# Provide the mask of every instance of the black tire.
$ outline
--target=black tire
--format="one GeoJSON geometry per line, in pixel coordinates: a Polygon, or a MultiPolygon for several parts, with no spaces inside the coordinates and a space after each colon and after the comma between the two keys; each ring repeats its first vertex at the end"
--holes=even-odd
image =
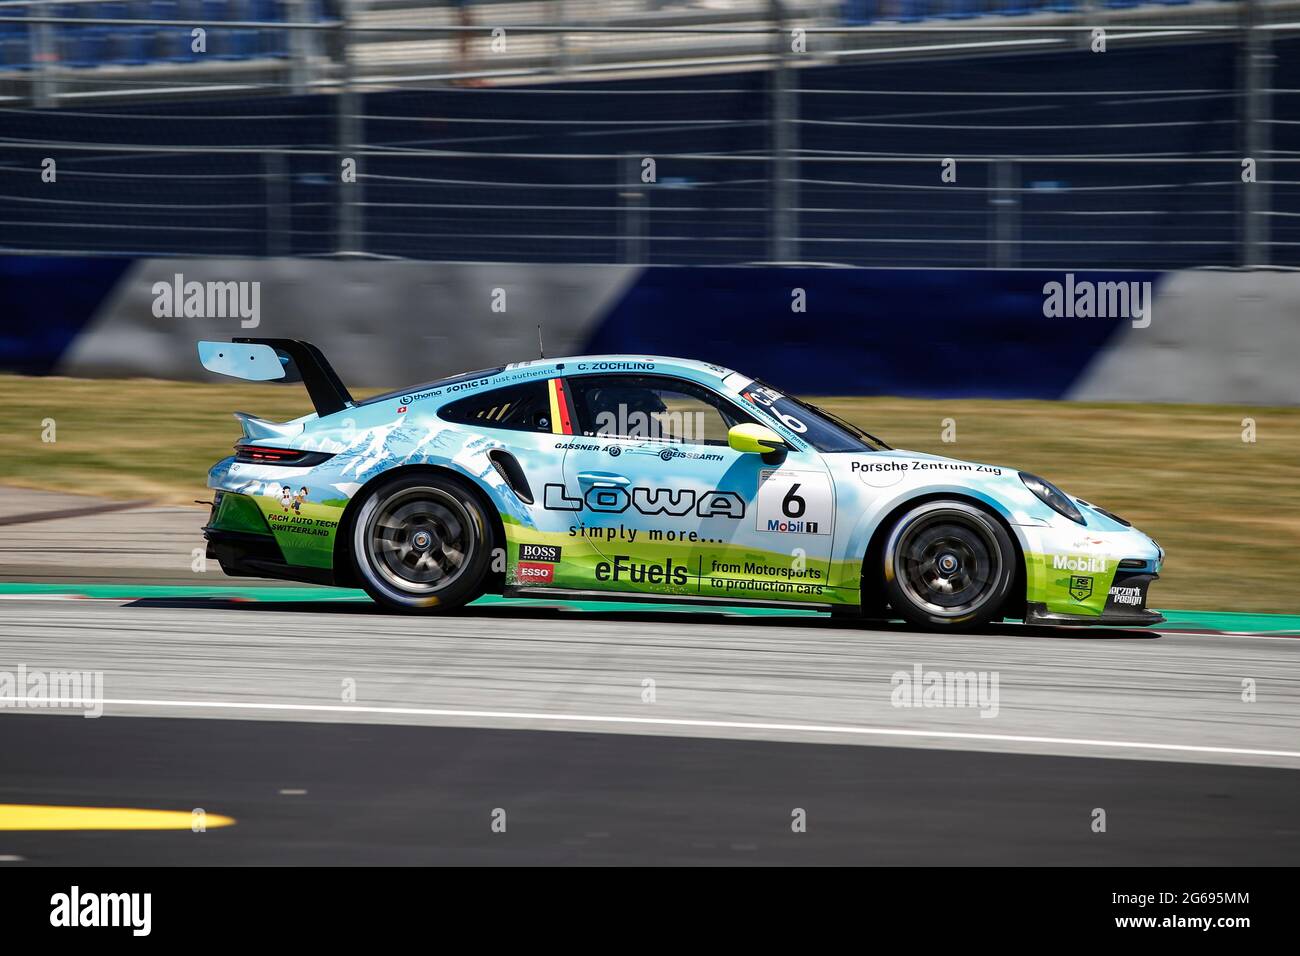
{"type": "Polygon", "coordinates": [[[374,489],[361,504],[351,528],[351,558],[357,581],[376,602],[393,610],[415,613],[439,613],[457,609],[484,593],[491,562],[492,532],[478,497],[458,480],[443,475],[427,474],[395,479],[374,489]]]}
{"type": "Polygon", "coordinates": [[[881,570],[885,595],[894,613],[915,626],[955,631],[968,630],[984,625],[1000,613],[1016,576],[1016,551],[1007,531],[995,517],[977,506],[959,500],[934,500],[919,505],[904,513],[893,526],[883,548],[881,570]]]}

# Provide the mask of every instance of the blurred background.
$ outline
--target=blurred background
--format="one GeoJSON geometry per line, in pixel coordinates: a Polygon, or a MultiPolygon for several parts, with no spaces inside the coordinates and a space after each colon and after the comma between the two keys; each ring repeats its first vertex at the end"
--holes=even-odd
{"type": "Polygon", "coordinates": [[[1300,146],[1300,63],[1293,54],[1300,3],[1079,0],[464,0],[73,0],[35,3],[0,0],[0,99],[3,103],[3,247],[9,251],[134,255],[311,256],[346,254],[419,260],[700,265],[788,262],[867,266],[1123,269],[1297,265],[1300,203],[1293,161],[1300,146]],[[31,170],[53,150],[66,184],[55,199],[31,170]],[[357,160],[357,182],[344,189],[338,172],[344,156],[357,160]],[[1241,157],[1256,159],[1255,189],[1241,189],[1241,157]],[[939,161],[958,160],[956,182],[940,182],[939,161]],[[1105,53],[1094,52],[1093,28],[1107,31],[1105,53]],[[646,157],[656,159],[655,183],[641,178],[646,157]],[[194,27],[205,31],[203,52],[195,52],[194,27]]]}
{"type": "Polygon", "coordinates": [[[1295,374],[1300,290],[1300,0],[844,0],[490,0],[432,3],[425,0],[0,0],[0,373],[0,482],[114,497],[188,503],[231,438],[230,408],[291,417],[306,410],[298,392],[205,385],[193,341],[247,335],[305,338],[319,344],[357,393],[537,356],[539,325],[548,355],[597,352],[678,354],[714,361],[826,401],[895,445],[1034,469],[1150,529],[1172,555],[1168,606],[1278,609],[1297,606],[1287,568],[1300,536],[1295,474],[1300,377],[1295,374]],[[1049,318],[1044,286],[1076,281],[1150,284],[1147,323],[1126,314],[1049,318]],[[256,317],[159,315],[157,286],[179,281],[256,283],[256,317]],[[37,423],[53,414],[66,424],[57,444],[34,446],[37,423]]]}

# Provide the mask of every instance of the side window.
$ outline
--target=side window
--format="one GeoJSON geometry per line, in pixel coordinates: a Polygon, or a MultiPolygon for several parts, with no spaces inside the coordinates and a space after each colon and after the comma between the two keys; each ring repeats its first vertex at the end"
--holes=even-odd
{"type": "Polygon", "coordinates": [[[579,429],[585,435],[704,445],[727,445],[727,431],[734,424],[752,420],[708,389],[688,381],[664,377],[611,375],[607,376],[575,376],[566,380],[572,394],[579,429]]]}
{"type": "Polygon", "coordinates": [[[457,400],[443,407],[437,414],[448,422],[519,431],[551,432],[550,405],[546,381],[540,380],[491,390],[457,400]]]}

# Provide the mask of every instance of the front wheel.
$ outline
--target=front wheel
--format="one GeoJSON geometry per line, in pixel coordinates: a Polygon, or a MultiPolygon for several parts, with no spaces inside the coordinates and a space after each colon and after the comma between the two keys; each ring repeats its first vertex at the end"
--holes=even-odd
{"type": "Polygon", "coordinates": [[[358,580],[375,601],[391,609],[410,612],[437,612],[455,609],[482,595],[490,561],[490,535],[485,515],[475,496],[454,479],[436,475],[423,475],[393,480],[375,489],[363,503],[353,525],[351,554],[358,580]]]}
{"type": "Polygon", "coordinates": [[[901,516],[891,530],[883,552],[883,574],[885,595],[894,612],[913,625],[951,630],[967,630],[988,623],[1002,608],[1015,578],[1015,551],[1007,531],[992,515],[968,503],[954,500],[939,500],[923,503],[901,516]]]}

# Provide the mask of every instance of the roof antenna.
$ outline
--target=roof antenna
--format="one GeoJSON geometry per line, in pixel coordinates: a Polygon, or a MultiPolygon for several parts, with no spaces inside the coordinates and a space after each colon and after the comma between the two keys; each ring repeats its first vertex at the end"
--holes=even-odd
{"type": "Polygon", "coordinates": [[[538,332],[539,352],[539,359],[545,359],[542,337],[542,327],[541,323],[538,323],[537,328],[538,332]]]}

